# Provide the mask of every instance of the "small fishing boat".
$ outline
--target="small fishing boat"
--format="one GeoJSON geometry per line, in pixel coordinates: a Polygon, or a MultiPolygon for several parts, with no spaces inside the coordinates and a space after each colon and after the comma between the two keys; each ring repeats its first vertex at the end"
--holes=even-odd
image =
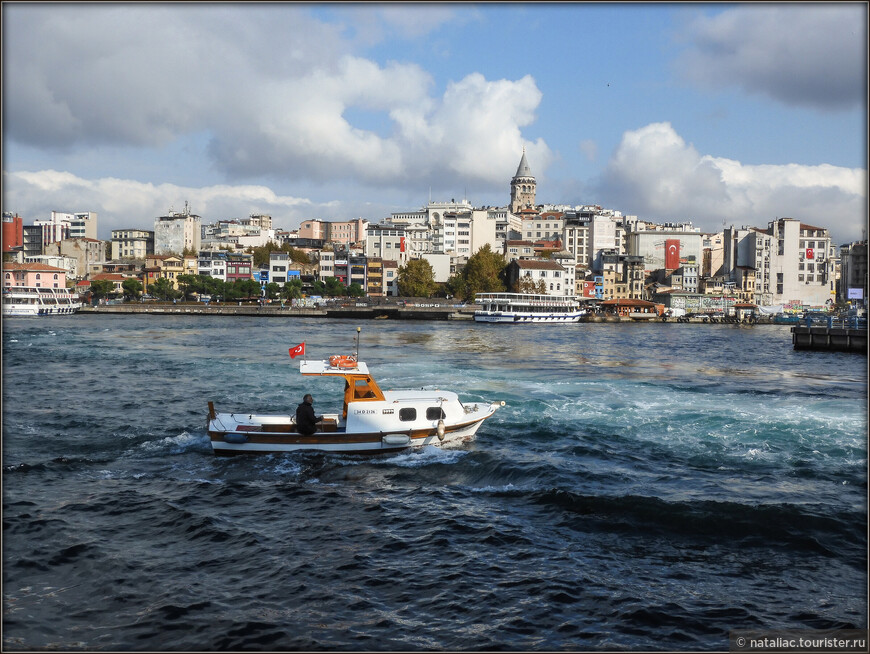
{"type": "MultiPolygon", "coordinates": [[[[345,382],[342,414],[325,414],[315,433],[307,436],[298,432],[294,415],[265,415],[249,413],[217,413],[212,401],[208,403],[208,432],[214,454],[224,456],[248,453],[277,453],[311,450],[351,454],[375,454],[393,452],[430,445],[441,446],[453,445],[472,440],[478,429],[505,402],[485,402],[463,403],[455,392],[438,390],[381,390],[370,373],[368,366],[355,354],[334,356],[324,360],[302,361],[299,369],[303,376],[336,378],[345,382]]],[[[290,350],[291,358],[304,352],[304,343],[290,350]]]]}

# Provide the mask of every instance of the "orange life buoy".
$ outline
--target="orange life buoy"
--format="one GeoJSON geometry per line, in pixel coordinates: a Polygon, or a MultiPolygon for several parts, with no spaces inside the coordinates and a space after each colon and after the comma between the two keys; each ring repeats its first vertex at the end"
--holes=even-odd
{"type": "Polygon", "coordinates": [[[348,369],[357,367],[356,359],[353,355],[348,356],[344,355],[337,355],[329,358],[330,366],[337,368],[343,368],[348,369]]]}

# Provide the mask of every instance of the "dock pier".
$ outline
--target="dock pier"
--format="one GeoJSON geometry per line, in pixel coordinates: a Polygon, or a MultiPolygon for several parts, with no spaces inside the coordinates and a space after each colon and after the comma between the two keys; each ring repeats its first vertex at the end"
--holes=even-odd
{"type": "Polygon", "coordinates": [[[867,323],[866,318],[838,319],[831,317],[820,319],[807,318],[804,324],[796,325],[791,330],[794,350],[833,351],[867,353],[867,323]]]}

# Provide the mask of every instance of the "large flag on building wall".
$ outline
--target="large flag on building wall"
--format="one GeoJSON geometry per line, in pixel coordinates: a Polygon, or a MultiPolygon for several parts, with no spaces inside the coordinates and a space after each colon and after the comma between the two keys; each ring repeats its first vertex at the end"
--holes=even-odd
{"type": "Polygon", "coordinates": [[[300,355],[304,355],[305,351],[305,344],[304,342],[294,347],[289,349],[289,354],[291,358],[295,358],[295,357],[300,355]]]}
{"type": "Polygon", "coordinates": [[[680,267],[680,239],[667,239],[665,242],[666,249],[665,256],[665,268],[667,269],[674,270],[680,267]]]}

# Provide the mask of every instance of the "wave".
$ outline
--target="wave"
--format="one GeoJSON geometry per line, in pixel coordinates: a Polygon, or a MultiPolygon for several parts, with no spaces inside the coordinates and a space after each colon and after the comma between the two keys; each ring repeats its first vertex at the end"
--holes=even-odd
{"type": "Polygon", "coordinates": [[[568,521],[577,529],[649,536],[674,536],[708,542],[718,542],[723,539],[740,542],[744,547],[782,547],[830,557],[845,556],[862,569],[866,562],[866,547],[867,515],[861,512],[845,510],[823,505],[770,504],[754,505],[706,500],[689,502],[667,501],[659,498],[633,495],[619,496],[586,495],[558,489],[532,491],[527,499],[536,504],[562,511],[575,517],[568,521]]]}

